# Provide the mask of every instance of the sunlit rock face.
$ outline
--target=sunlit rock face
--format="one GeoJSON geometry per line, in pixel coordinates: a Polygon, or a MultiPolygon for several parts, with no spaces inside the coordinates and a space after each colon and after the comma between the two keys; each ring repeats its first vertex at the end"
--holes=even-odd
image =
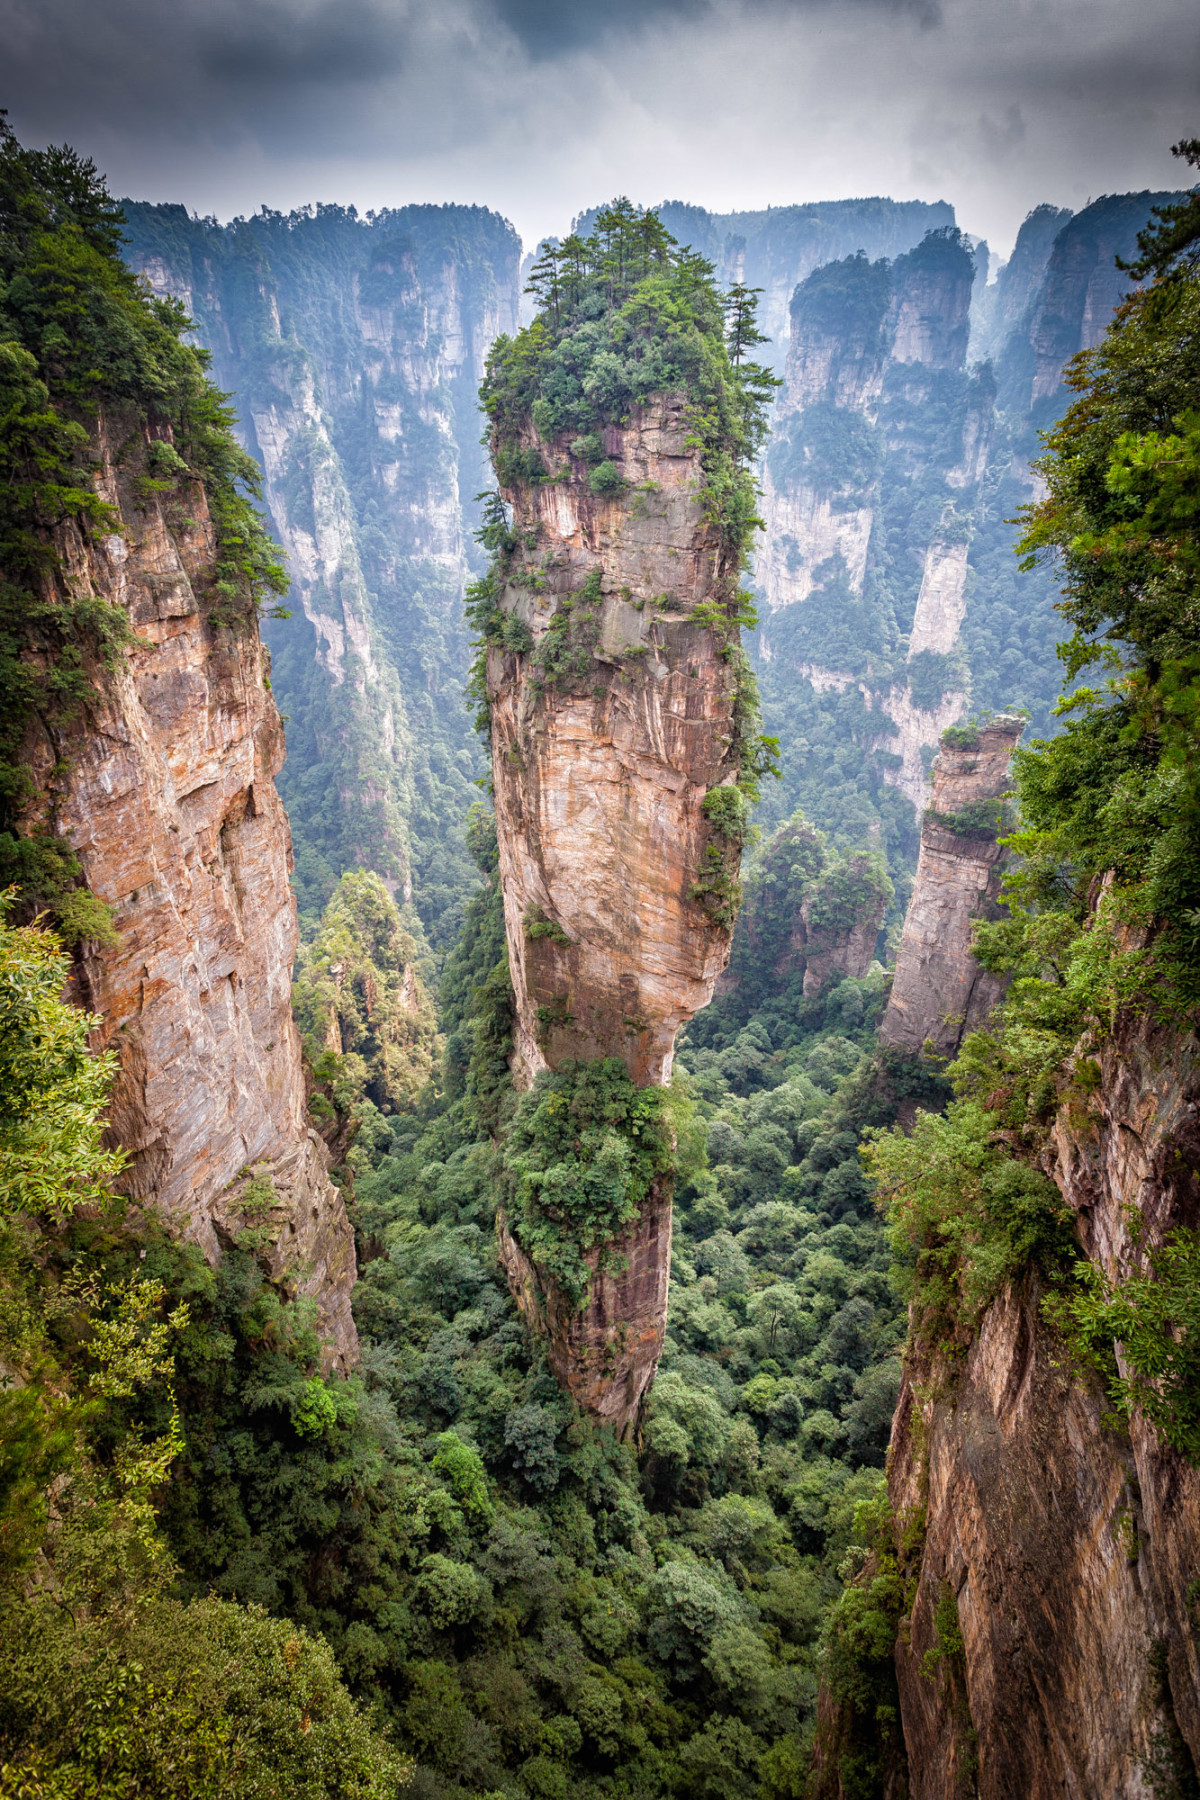
{"type": "MultiPolygon", "coordinates": [[[[627,484],[616,496],[596,496],[586,470],[563,446],[530,440],[555,480],[506,489],[520,546],[509,565],[501,608],[528,629],[529,650],[488,652],[487,679],[500,866],[516,1012],[517,1084],[578,1061],[618,1057],[639,1087],[669,1083],[676,1033],[709,999],[728,958],[731,930],[699,892],[714,834],[703,804],[708,793],[736,780],[735,665],[721,652],[735,638],[708,623],[736,587],[736,563],[704,516],[699,452],[689,445],[683,402],[668,395],[605,434],[604,450],[627,484]],[[566,606],[573,609],[573,667],[556,678],[534,656],[566,606]]],[[[502,1221],[501,1248],[518,1302],[545,1331],[558,1378],[588,1411],[623,1432],[631,1425],[656,1368],[665,1326],[671,1221],[670,1184],[660,1183],[590,1285],[587,1305],[577,1313],[524,1255],[502,1221]]],[[[736,852],[721,852],[726,880],[736,875],[736,852]]]]}
{"type": "Polygon", "coordinates": [[[712,834],[702,809],[707,792],[736,778],[733,744],[734,672],[712,627],[695,619],[697,609],[723,600],[737,576],[702,508],[699,452],[688,448],[683,405],[667,398],[626,427],[609,429],[604,450],[630,485],[616,498],[599,498],[589,491],[585,469],[548,445],[542,456],[564,479],[510,490],[515,530],[525,546],[511,565],[501,605],[528,627],[535,650],[565,601],[593,613],[578,673],[551,684],[532,656],[490,651],[488,669],[495,799],[522,1081],[571,1061],[619,1056],[638,1086],[669,1081],[676,1033],[707,1001],[727,960],[731,933],[693,893],[712,834]],[[591,578],[596,605],[578,599],[591,578]]]}
{"type": "Polygon", "coordinates": [[[97,539],[68,526],[58,534],[64,588],[93,594],[125,612],[136,638],[111,669],[94,668],[95,696],[66,728],[31,727],[27,757],[37,790],[25,825],[51,821],[74,844],[91,891],[113,908],[120,941],[113,947],[85,942],[76,967],[73,996],[101,1016],[95,1045],[116,1051],[120,1063],[110,1113],[112,1136],[127,1150],[126,1190],[214,1261],[249,1223],[269,1231],[262,1252],[273,1278],[316,1301],[328,1362],[346,1366],[358,1355],[348,1296],[356,1274],[353,1234],[341,1195],[328,1179],[324,1147],[308,1123],[300,1041],[291,1017],[291,970],[299,933],[289,884],[290,834],[274,780],[285,751],[256,622],[216,627],[209,619],[215,538],[202,485],[191,483],[183,509],[132,497],[142,463],[126,428],[100,421],[100,492],[119,514],[118,526],[97,539]],[[252,1169],[258,1177],[252,1222],[242,1206],[252,1169]]]}

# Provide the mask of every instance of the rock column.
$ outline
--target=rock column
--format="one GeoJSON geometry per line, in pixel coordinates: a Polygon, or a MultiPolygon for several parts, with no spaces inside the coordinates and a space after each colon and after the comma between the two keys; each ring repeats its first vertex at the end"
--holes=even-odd
{"type": "MultiPolygon", "coordinates": [[[[507,487],[518,548],[509,558],[500,603],[511,645],[488,652],[487,682],[500,867],[516,1012],[516,1078],[527,1087],[540,1071],[617,1057],[639,1087],[669,1083],[676,1033],[709,999],[728,958],[739,843],[714,829],[713,789],[733,788],[738,772],[736,627],[726,623],[737,586],[737,562],[705,515],[699,452],[691,444],[683,400],[666,396],[603,435],[605,459],[622,477],[618,491],[596,495],[587,468],[566,446],[530,440],[552,479],[507,487]]],[[[609,1273],[594,1273],[585,1309],[574,1311],[549,1278],[531,1264],[502,1219],[500,1248],[523,1310],[545,1330],[558,1378],[589,1412],[624,1432],[633,1421],[657,1364],[664,1333],[671,1222],[670,1184],[661,1183],[609,1256],[609,1273]]]]}
{"type": "Polygon", "coordinates": [[[943,744],[933,765],[932,803],[924,818],[915,884],[904,925],[891,994],[880,1032],[882,1044],[917,1053],[929,1041],[941,1055],[953,1055],[966,1031],[982,1025],[1001,996],[1002,982],[982,969],[970,951],[973,920],[1001,917],[997,903],[1005,853],[987,816],[991,803],[1000,801],[1008,789],[1011,755],[1024,724],[1021,719],[1002,715],[954,744],[943,744]]]}

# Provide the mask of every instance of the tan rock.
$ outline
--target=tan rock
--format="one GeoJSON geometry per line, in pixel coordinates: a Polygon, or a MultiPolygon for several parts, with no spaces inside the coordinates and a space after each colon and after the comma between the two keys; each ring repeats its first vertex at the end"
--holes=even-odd
{"type": "Polygon", "coordinates": [[[130,486],[140,467],[109,421],[100,431],[101,491],[121,512],[121,529],[98,542],[72,527],[60,536],[65,582],[74,594],[93,593],[126,611],[138,639],[111,671],[94,670],[96,691],[85,715],[31,734],[30,766],[38,792],[29,821],[49,819],[73,843],[92,891],[112,906],[120,941],[114,948],[85,944],[76,969],[75,996],[102,1016],[96,1047],[116,1049],[120,1066],[111,1106],[112,1135],[128,1150],[127,1190],[217,1260],[231,1188],[250,1164],[268,1165],[285,1200],[271,1273],[316,1300],[330,1358],[345,1367],[358,1353],[348,1296],[356,1274],[353,1235],[340,1194],[328,1181],[324,1149],[307,1122],[300,1042],[290,1015],[291,968],[298,938],[295,903],[288,884],[291,834],[273,781],[284,757],[283,734],[256,625],[215,629],[208,616],[214,537],[203,489],[195,483],[170,518],[156,497],[139,511],[130,486]]]}
{"type": "MultiPolygon", "coordinates": [[[[699,452],[691,445],[682,399],[667,398],[606,435],[604,448],[629,485],[614,498],[591,494],[586,469],[560,446],[538,446],[557,480],[509,492],[521,543],[500,604],[541,642],[562,603],[599,578],[592,639],[577,677],[543,686],[531,655],[491,649],[487,671],[501,880],[516,1008],[517,1079],[525,1086],[543,1069],[604,1057],[619,1058],[640,1087],[669,1082],[676,1033],[709,999],[728,958],[730,933],[694,895],[706,848],[716,840],[702,808],[707,792],[737,778],[734,711],[736,672],[712,626],[693,617],[698,605],[726,605],[737,585],[736,563],[704,516],[699,452]]],[[[587,1410],[622,1431],[630,1428],[657,1364],[664,1329],[671,1218],[671,1192],[663,1186],[612,1250],[628,1268],[595,1276],[584,1311],[575,1314],[549,1278],[533,1268],[502,1223],[500,1240],[511,1283],[527,1315],[545,1329],[559,1379],[587,1410]]],[[[735,846],[720,851],[727,877],[736,877],[735,846]]]]}
{"type": "MultiPolygon", "coordinates": [[[[913,1800],[948,1800],[962,1793],[967,1762],[976,1754],[979,1800],[1158,1794],[1148,1766],[1172,1724],[1200,1761],[1200,1657],[1190,1596],[1200,1560],[1200,1471],[1169,1449],[1137,1415],[1129,1435],[1106,1426],[1107,1401],[1097,1380],[1081,1378],[1040,1312],[1038,1283],[1033,1275],[993,1303],[964,1362],[952,1366],[926,1354],[907,1367],[889,1457],[889,1491],[900,1527],[926,1513],[912,1612],[902,1626],[896,1657],[913,1800]],[[961,1667],[923,1675],[920,1664],[935,1644],[934,1611],[947,1586],[954,1592],[964,1645],[961,1667]]],[[[1148,1247],[1195,1219],[1200,1192],[1200,1046],[1143,1022],[1123,1027],[1100,1053],[1100,1085],[1060,1111],[1043,1163],[1075,1212],[1084,1249],[1116,1280],[1127,1276],[1142,1260],[1131,1223],[1138,1220],[1148,1247]]]]}

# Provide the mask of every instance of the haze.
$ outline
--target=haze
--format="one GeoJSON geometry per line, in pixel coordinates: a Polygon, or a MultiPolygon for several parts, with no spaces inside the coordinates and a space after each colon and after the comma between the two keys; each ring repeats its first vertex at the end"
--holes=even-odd
{"type": "Polygon", "coordinates": [[[228,217],[266,204],[284,209],[316,200],[377,207],[417,200],[475,201],[507,214],[528,242],[564,227],[579,208],[623,190],[643,204],[674,196],[722,210],[864,194],[951,200],[961,224],[1004,252],[1027,209],[1044,199],[1076,208],[1101,192],[1179,185],[1168,144],[1197,129],[1200,13],[1192,0],[1010,0],[1002,6],[974,0],[609,0],[445,0],[437,6],[382,0],[90,0],[0,0],[10,121],[25,142],[71,141],[108,171],[114,191],[228,217]]]}

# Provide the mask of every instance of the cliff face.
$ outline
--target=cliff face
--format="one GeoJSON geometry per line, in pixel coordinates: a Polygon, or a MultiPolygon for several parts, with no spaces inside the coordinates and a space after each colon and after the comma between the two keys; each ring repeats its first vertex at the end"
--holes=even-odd
{"type": "MultiPolygon", "coordinates": [[[[1095,1383],[1079,1378],[1041,1316],[1033,1277],[992,1305],[963,1364],[952,1369],[924,1359],[908,1366],[893,1429],[888,1488],[901,1526],[925,1509],[926,1526],[909,1625],[902,1628],[896,1659],[913,1800],[943,1800],[970,1791],[982,1796],[1150,1795],[1188,1791],[1200,1758],[1200,1664],[1194,1614],[1194,1575],[1200,1563],[1200,1471],[1173,1452],[1137,1417],[1129,1434],[1105,1427],[1106,1397],[1095,1383]],[[953,1593],[963,1642],[961,1657],[929,1679],[920,1666],[937,1641],[935,1612],[953,1593]]],[[[1200,1212],[1200,1059],[1195,1041],[1140,1025],[1120,1030],[1099,1056],[1100,1080],[1085,1103],[1061,1109],[1044,1163],[1074,1213],[1082,1249],[1113,1278],[1127,1277],[1174,1227],[1194,1227],[1200,1212]],[[1140,1220],[1146,1241],[1135,1247],[1131,1227],[1140,1220]]]]}
{"type": "Polygon", "coordinates": [[[986,465],[992,430],[990,398],[974,391],[964,374],[975,266],[964,244],[933,237],[890,265],[857,258],[818,273],[795,293],[786,377],[764,487],[765,535],[757,572],[769,612],[763,652],[789,658],[803,645],[798,674],[819,690],[855,691],[880,717],[876,741],[886,751],[883,773],[919,810],[926,784],[920,753],[964,710],[964,669],[950,666],[965,611],[966,536],[949,528],[959,507],[975,493],[986,465]],[[923,518],[922,542],[907,545],[912,564],[906,595],[892,576],[884,592],[880,567],[898,496],[907,490],[906,510],[923,518]],[[930,416],[945,422],[934,456],[942,499],[915,508],[914,484],[930,488],[930,416]],[[936,659],[936,691],[908,679],[909,668],[921,654],[936,659]]]}
{"type": "Polygon", "coordinates": [[[1066,405],[1061,369],[1070,356],[1097,341],[1126,287],[1112,257],[1136,254],[1136,235],[1160,195],[1106,196],[1076,215],[1041,206],[1025,221],[1009,265],[986,287],[980,253],[973,284],[967,245],[938,237],[886,263],[853,256],[815,269],[793,295],[786,375],[767,458],[756,582],[766,611],[758,652],[766,729],[780,736],[786,776],[766,807],[769,820],[786,817],[797,805],[825,831],[837,831],[848,807],[868,802],[893,865],[913,859],[920,812],[928,802],[927,756],[945,728],[975,708],[1028,710],[1032,735],[1048,734],[1059,689],[1054,578],[1048,568],[1016,569],[1011,519],[1034,493],[1030,461],[1042,452],[1038,434],[1066,405]]]}
{"type": "Polygon", "coordinates": [[[187,217],[183,208],[128,206],[129,259],[159,291],[179,295],[196,321],[196,336],[213,351],[215,379],[234,393],[244,439],[263,467],[272,525],[288,553],[294,618],[268,626],[277,694],[289,720],[289,763],[280,780],[295,834],[301,910],[317,915],[343,870],[362,865],[376,870],[401,902],[409,899],[439,946],[453,936],[453,902],[469,892],[475,877],[461,837],[478,756],[460,700],[468,653],[459,604],[472,559],[473,498],[488,482],[478,437],[477,388],[492,339],[515,324],[520,243],[505,222],[482,208],[413,206],[360,219],[351,208],[324,207],[286,215],[267,212],[225,228],[187,217]]]}
{"type": "Polygon", "coordinates": [[[953,1055],[964,1033],[984,1023],[1003,991],[998,979],[981,968],[970,952],[971,920],[1001,916],[997,905],[1004,853],[985,821],[967,810],[1001,798],[1007,790],[1010,758],[1024,723],[1020,719],[1000,717],[978,731],[977,742],[969,747],[942,746],[934,763],[931,808],[922,825],[920,853],[912,899],[907,910],[892,989],[880,1033],[884,1045],[915,1052],[930,1040],[941,1055],[953,1055]],[[944,821],[955,819],[958,830],[944,821]]]}
{"type": "Polygon", "coordinates": [[[95,670],[96,694],[85,716],[30,732],[27,761],[38,792],[25,826],[49,820],[73,843],[91,890],[114,909],[117,945],[84,944],[77,966],[75,998],[104,1016],[96,1045],[118,1052],[120,1067],[111,1106],[112,1135],[130,1152],[126,1189],[214,1261],[248,1224],[271,1231],[266,1256],[273,1278],[315,1299],[329,1358],[344,1367],[358,1354],[348,1297],[355,1277],[354,1239],[341,1196],[329,1182],[322,1144],[307,1122],[299,1038],[291,1018],[291,969],[297,941],[288,822],[273,782],[285,756],[280,718],[268,687],[266,658],[255,624],[219,629],[209,617],[215,540],[202,485],[189,483],[182,508],[136,494],[147,447],[144,430],[107,419],[99,434],[100,492],[120,513],[120,527],[98,540],[73,528],[59,533],[62,581],[73,595],[92,594],[124,611],[136,636],[112,671],[95,670]],[[260,1180],[245,1210],[250,1171],[273,1184],[274,1202],[260,1180]]]}
{"type": "MultiPolygon", "coordinates": [[[[730,931],[692,891],[706,876],[705,852],[711,847],[728,881],[735,872],[703,809],[706,794],[734,780],[735,671],[711,625],[695,620],[695,610],[727,599],[737,567],[704,517],[699,452],[690,446],[683,400],[666,397],[605,432],[604,450],[629,485],[616,497],[596,497],[585,468],[559,444],[534,443],[555,480],[508,488],[520,549],[510,562],[500,608],[528,632],[528,651],[490,649],[487,668],[495,805],[507,935],[515,1000],[517,1084],[528,1085],[539,1071],[602,1058],[619,1058],[638,1087],[669,1082],[676,1033],[709,999],[729,955],[730,931]],[[568,620],[571,665],[547,657],[548,645],[568,620]]],[[[664,1329],[671,1218],[670,1189],[660,1185],[629,1232],[611,1247],[628,1269],[593,1278],[586,1308],[575,1314],[502,1229],[502,1248],[517,1298],[545,1325],[559,1377],[587,1409],[623,1428],[632,1420],[657,1363],[664,1329]]]]}
{"type": "MultiPolygon", "coordinates": [[[[901,201],[878,197],[719,214],[694,205],[668,201],[656,210],[679,244],[693,248],[712,262],[723,287],[739,281],[762,290],[760,320],[771,341],[761,352],[781,374],[788,351],[789,307],[796,285],[817,267],[861,251],[871,258],[899,256],[917,245],[928,231],[954,226],[954,209],[946,202],[901,201]]],[[[576,223],[576,229],[586,229],[595,215],[585,212],[576,223]]]]}

